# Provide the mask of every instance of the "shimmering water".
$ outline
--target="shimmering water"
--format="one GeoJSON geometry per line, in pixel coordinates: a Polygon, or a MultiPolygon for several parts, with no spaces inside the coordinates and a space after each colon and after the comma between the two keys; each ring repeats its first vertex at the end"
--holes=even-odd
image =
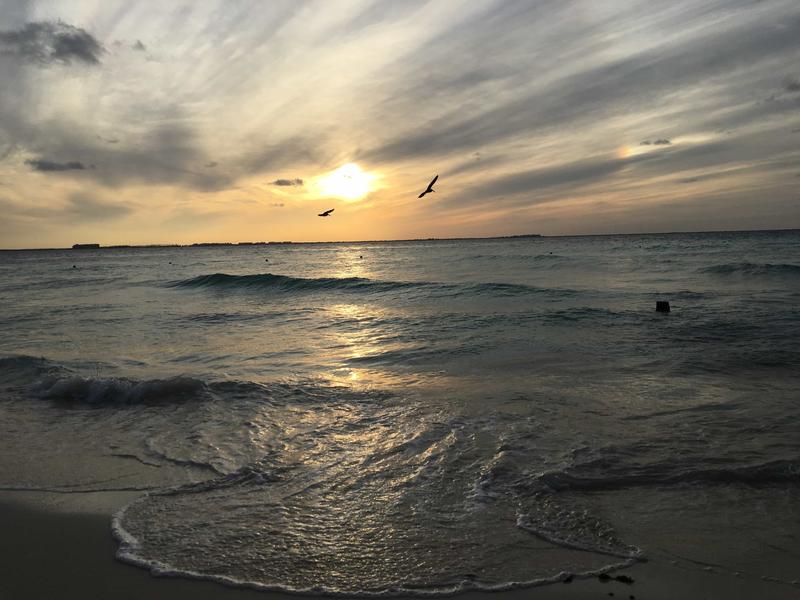
{"type": "Polygon", "coordinates": [[[153,568],[272,588],[354,593],[437,592],[544,582],[649,558],[791,580],[785,565],[800,553],[800,231],[421,242],[13,252],[0,252],[0,487],[58,490],[135,489],[147,494],[116,516],[121,558],[153,568]],[[655,313],[655,300],[670,300],[671,314],[655,313]]]}

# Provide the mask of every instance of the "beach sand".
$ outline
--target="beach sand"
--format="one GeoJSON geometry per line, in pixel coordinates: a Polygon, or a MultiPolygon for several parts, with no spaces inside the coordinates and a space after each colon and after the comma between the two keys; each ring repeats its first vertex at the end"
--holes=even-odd
{"type": "MultiPolygon", "coordinates": [[[[46,492],[1,492],[0,500],[0,600],[106,598],[116,600],[153,599],[232,600],[297,599],[303,596],[262,592],[228,587],[215,583],[168,577],[155,577],[145,570],[119,562],[114,557],[117,545],[110,532],[111,514],[134,497],[131,493],[98,493],[58,494],[46,492]]],[[[614,581],[604,583],[594,578],[506,592],[470,592],[457,596],[463,600],[489,599],[577,600],[606,598],[643,600],[674,599],[724,599],[729,600],[758,598],[783,599],[800,598],[800,587],[722,573],[682,569],[652,561],[624,571],[635,580],[631,586],[614,581]]]]}

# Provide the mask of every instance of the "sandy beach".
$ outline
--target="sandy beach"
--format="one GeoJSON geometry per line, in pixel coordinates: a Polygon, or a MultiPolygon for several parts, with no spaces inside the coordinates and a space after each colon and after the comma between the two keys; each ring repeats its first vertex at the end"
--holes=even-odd
{"type": "MultiPolygon", "coordinates": [[[[0,581],[0,596],[3,600],[105,598],[120,600],[166,599],[231,600],[297,599],[305,596],[262,592],[225,586],[215,583],[168,577],[155,577],[143,569],[122,563],[114,558],[117,545],[111,534],[110,521],[112,512],[136,496],[130,493],[57,494],[46,492],[1,492],[0,497],[0,529],[3,533],[0,560],[4,568],[0,581]]],[[[491,599],[576,600],[614,598],[641,600],[669,600],[675,598],[717,600],[763,598],[792,600],[800,595],[800,587],[702,570],[685,570],[651,560],[624,571],[635,583],[605,582],[593,578],[505,592],[468,592],[456,596],[465,600],[491,599]]]]}

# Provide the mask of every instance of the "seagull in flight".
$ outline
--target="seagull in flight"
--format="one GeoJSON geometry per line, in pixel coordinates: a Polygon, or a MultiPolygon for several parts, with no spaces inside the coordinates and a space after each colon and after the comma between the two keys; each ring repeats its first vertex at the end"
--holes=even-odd
{"type": "Polygon", "coordinates": [[[327,217],[336,209],[329,209],[317,215],[320,217],[327,217]]]}
{"type": "Polygon", "coordinates": [[[438,173],[428,185],[425,191],[422,192],[418,197],[418,198],[422,198],[424,196],[428,193],[434,192],[436,191],[432,189],[432,187],[437,180],[438,178],[438,173]]]}

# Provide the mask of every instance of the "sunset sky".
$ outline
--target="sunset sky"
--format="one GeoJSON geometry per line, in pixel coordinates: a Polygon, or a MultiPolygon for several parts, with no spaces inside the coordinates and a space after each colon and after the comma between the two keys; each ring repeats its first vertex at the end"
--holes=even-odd
{"type": "Polygon", "coordinates": [[[124,244],[280,240],[309,241],[506,235],[528,233],[557,234],[783,228],[800,227],[800,4],[799,0],[588,1],[417,1],[109,2],[0,2],[0,247],[50,247],[82,242],[124,244]],[[416,198],[435,174],[440,175],[433,194],[416,198]],[[328,219],[315,216],[330,207],[336,210],[328,219]]]}

